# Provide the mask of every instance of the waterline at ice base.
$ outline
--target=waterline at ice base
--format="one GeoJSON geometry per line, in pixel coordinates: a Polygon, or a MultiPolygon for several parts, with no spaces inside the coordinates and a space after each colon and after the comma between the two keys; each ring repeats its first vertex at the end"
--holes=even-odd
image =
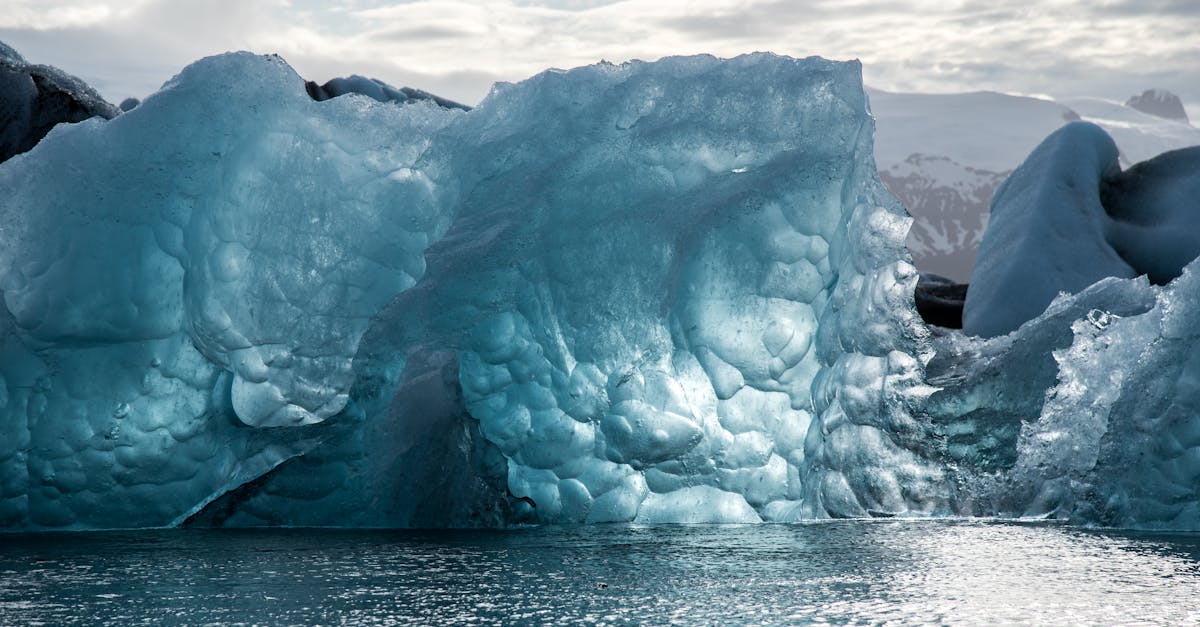
{"type": "Polygon", "coordinates": [[[498,84],[476,109],[358,79],[310,87],[279,57],[236,53],[201,59],[127,112],[54,127],[35,147],[0,164],[0,376],[0,527],[10,530],[201,526],[463,527],[545,523],[789,522],[819,518],[973,516],[1054,518],[1084,525],[1200,530],[1200,279],[1191,268],[1200,239],[1184,235],[1200,223],[1200,154],[1187,148],[1123,170],[1105,131],[1081,122],[1054,132],[997,191],[964,311],[964,332],[929,325],[913,305],[919,276],[904,245],[911,218],[881,184],[873,155],[874,122],[857,63],[756,54],[725,60],[702,56],[548,71],[516,84],[498,84]]]}

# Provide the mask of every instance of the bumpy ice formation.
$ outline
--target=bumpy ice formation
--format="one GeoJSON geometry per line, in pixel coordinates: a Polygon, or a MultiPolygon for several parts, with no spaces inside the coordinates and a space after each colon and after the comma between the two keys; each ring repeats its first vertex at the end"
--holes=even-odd
{"type": "MultiPolygon", "coordinates": [[[[930,331],[912,307],[916,274],[902,245],[910,220],[880,184],[872,157],[873,125],[857,64],[759,54],[728,60],[693,57],[545,72],[516,85],[501,84],[471,111],[432,98],[392,97],[365,82],[315,96],[281,59],[242,53],[201,60],[121,117],[57,127],[33,150],[0,166],[0,283],[5,303],[0,346],[0,524],[9,529],[261,524],[399,526],[499,525],[517,522],[754,522],[826,517],[964,514],[1067,517],[1082,522],[1176,528],[1200,526],[1196,489],[1194,280],[1181,261],[1129,261],[1154,247],[1120,229],[1177,223],[1176,203],[1193,189],[1185,153],[1113,178],[1109,143],[1087,126],[1069,126],[1040,149],[1002,190],[996,238],[1037,252],[1059,226],[1087,233],[1101,260],[1111,252],[1135,271],[1107,272],[1056,288],[1076,271],[1064,265],[1027,312],[983,307],[993,339],[930,331]],[[1133,276],[1156,263],[1169,285],[1160,287],[1133,276]],[[1074,211],[1047,217],[1035,206],[1060,200],[1074,211]],[[1102,219],[1113,205],[1133,212],[1102,219]]],[[[994,300],[1026,277],[997,260],[994,300]]],[[[967,299],[990,297],[986,280],[967,299]]]]}
{"type": "Polygon", "coordinates": [[[517,85],[499,85],[477,110],[466,112],[422,101],[399,104],[350,95],[316,102],[279,58],[234,54],[202,60],[117,120],[57,128],[33,153],[4,164],[2,283],[6,305],[3,521],[10,527],[167,525],[184,523],[463,524],[503,521],[751,521],[928,508],[901,488],[938,472],[892,441],[889,430],[905,426],[904,401],[916,386],[926,339],[910,302],[915,273],[902,252],[907,217],[879,185],[871,158],[872,124],[856,64],[755,55],[724,61],[705,56],[547,72],[517,85]]]}

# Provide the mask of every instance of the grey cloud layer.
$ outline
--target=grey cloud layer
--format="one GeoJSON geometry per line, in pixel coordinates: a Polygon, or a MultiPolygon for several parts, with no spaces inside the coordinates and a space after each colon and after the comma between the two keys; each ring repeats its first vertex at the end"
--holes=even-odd
{"type": "Polygon", "coordinates": [[[763,49],[798,56],[863,59],[867,81],[882,89],[938,92],[986,89],[1060,96],[1097,96],[1120,99],[1154,85],[1174,90],[1191,104],[1200,104],[1200,2],[1189,0],[1112,0],[1105,2],[1053,0],[1009,6],[979,1],[891,0],[871,3],[857,0],[719,2],[715,0],[527,0],[481,3],[451,0],[343,0],[339,2],[300,0],[249,3],[231,0],[139,0],[84,2],[77,0],[8,0],[10,11],[0,14],[0,36],[37,62],[56,64],[97,84],[109,98],[146,94],[194,58],[233,49],[280,53],[306,75],[317,80],[355,72],[443,93],[448,97],[475,103],[494,80],[517,80],[545,68],[703,52],[726,56],[763,49]]]}

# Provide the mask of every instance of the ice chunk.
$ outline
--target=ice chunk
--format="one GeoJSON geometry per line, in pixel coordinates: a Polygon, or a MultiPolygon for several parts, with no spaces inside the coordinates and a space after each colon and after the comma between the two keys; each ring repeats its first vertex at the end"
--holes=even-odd
{"type": "Polygon", "coordinates": [[[1196,358],[1200,341],[1196,328],[1198,284],[1193,264],[1165,288],[1151,285],[1144,279],[1107,278],[1077,294],[1056,299],[1047,312],[1008,335],[986,340],[947,336],[938,340],[942,351],[958,364],[945,369],[941,355],[929,364],[930,382],[944,387],[926,408],[944,439],[961,491],[957,500],[965,512],[990,515],[1059,518],[1083,524],[1135,528],[1190,530],[1200,529],[1200,419],[1200,362],[1196,358]]]}
{"type": "Polygon", "coordinates": [[[16,526],[110,526],[125,502],[143,514],[134,524],[496,524],[502,521],[729,521],[938,511],[946,506],[945,472],[912,446],[930,339],[912,304],[917,275],[902,246],[909,219],[878,181],[871,150],[872,126],[857,64],[756,54],[730,59],[690,57],[546,72],[516,85],[498,85],[481,106],[467,113],[417,101],[400,106],[356,97],[314,101],[282,59],[238,53],[202,60],[116,120],[56,130],[28,156],[0,166],[0,187],[12,201],[0,206],[0,284],[11,319],[7,418],[14,444],[0,452],[2,467],[41,473],[4,489],[16,526]],[[145,416],[149,423],[114,454],[139,480],[112,484],[102,434],[111,422],[145,416]],[[188,381],[143,400],[145,382],[183,358],[188,381]],[[88,495],[94,510],[65,501],[26,495],[50,489],[88,495]],[[28,462],[49,447],[58,465],[28,462]],[[72,377],[39,361],[73,364],[72,377]],[[25,401],[32,380],[49,388],[25,401]],[[164,466],[170,481],[152,483],[164,466]]]}
{"type": "Polygon", "coordinates": [[[1075,293],[1105,277],[1132,277],[1146,273],[1154,283],[1163,284],[1179,275],[1183,267],[1200,254],[1200,237],[1194,233],[1200,221],[1200,147],[1172,151],[1121,172],[1112,140],[1100,127],[1077,121],[1064,127],[1047,138],[996,192],[989,224],[963,312],[963,329],[970,334],[991,337],[1006,333],[1040,314],[1058,293],[1075,293]]]}
{"type": "MultiPolygon", "coordinates": [[[[899,452],[883,431],[864,438],[837,417],[850,412],[857,423],[892,424],[874,414],[904,408],[927,340],[911,299],[917,274],[905,260],[903,239],[909,220],[877,181],[870,148],[872,128],[856,65],[751,55],[726,61],[699,56],[544,73],[517,85],[501,85],[453,131],[461,144],[454,156],[465,193],[453,227],[428,253],[428,274],[380,315],[395,335],[422,344],[435,337],[458,349],[463,396],[482,433],[509,458],[509,487],[540,521],[633,520],[753,520],[768,512],[792,512],[807,493],[810,515],[823,515],[824,475],[845,469],[855,489],[872,490],[880,472],[850,470],[903,459],[909,474],[937,478],[920,457],[899,452]],[[812,390],[821,378],[833,396],[814,405],[812,390]],[[833,433],[840,446],[827,449],[825,433],[833,433]],[[839,391],[854,386],[853,401],[839,391]]],[[[910,498],[914,492],[889,491],[886,508],[898,512],[932,507],[938,496],[910,498]]]]}
{"type": "Polygon", "coordinates": [[[78,122],[95,116],[110,119],[121,113],[118,109],[104,100],[91,88],[79,79],[53,67],[28,63],[12,48],[0,42],[0,163],[35,146],[56,124],[78,122]]]}
{"type": "Polygon", "coordinates": [[[1097,125],[1074,121],[1049,136],[997,190],[963,311],[963,330],[969,334],[991,337],[1007,333],[1040,314],[1060,292],[1075,293],[1105,277],[1134,277],[1139,273],[1113,249],[1107,238],[1110,221],[1099,196],[1103,177],[1118,173],[1117,148],[1109,136],[1097,125]]]}
{"type": "Polygon", "coordinates": [[[38,155],[0,171],[0,186],[13,192],[1,210],[7,225],[0,264],[5,300],[20,326],[42,342],[117,342],[160,338],[184,331],[210,360],[233,373],[232,403],[240,419],[253,426],[316,423],[341,411],[352,377],[349,363],[368,318],[394,294],[412,285],[423,273],[423,249],[447,223],[432,179],[414,167],[433,133],[454,114],[433,106],[385,107],[342,101],[316,103],[304,95],[302,81],[278,58],[238,54],[207,59],[188,68],[138,108],[107,124],[90,124],[48,138],[38,155]],[[75,175],[66,185],[59,183],[64,163],[71,163],[75,175]],[[239,115],[217,114],[221,109],[241,111],[239,115]]]}
{"type": "Polygon", "coordinates": [[[0,40],[0,59],[5,59],[20,63],[25,63],[25,60],[22,55],[10,46],[0,40]]]}
{"type": "MultiPolygon", "coordinates": [[[[1052,517],[1099,525],[1186,530],[1200,529],[1200,496],[1195,487],[1200,471],[1200,423],[1196,409],[1198,294],[1196,263],[1200,243],[1194,235],[1200,194],[1200,152],[1193,148],[1167,153],[1124,171],[1094,165],[1111,159],[1110,142],[1097,129],[1071,125],[1050,137],[1005,185],[995,203],[997,233],[987,252],[1011,267],[1021,264],[1028,274],[1013,274],[1003,286],[1009,303],[1031,298],[1030,281],[1048,283],[1045,293],[1064,290],[1027,321],[1014,317],[1019,308],[1005,307],[996,283],[990,283],[996,310],[975,310],[975,323],[1008,313],[1014,330],[986,340],[945,332],[936,339],[937,356],[927,364],[928,383],[938,388],[919,409],[929,419],[927,435],[906,444],[917,451],[930,446],[946,463],[959,490],[952,500],[960,512],[1010,516],[1052,517]],[[1102,277],[1080,289],[1068,282],[1090,263],[1097,274],[1117,274],[1126,267],[1138,278],[1102,277]],[[1105,159],[1080,159],[1096,152],[1105,159]],[[1071,248],[1071,234],[1083,243],[1071,248]],[[1104,263],[1116,257],[1124,264],[1104,263]]],[[[979,305],[977,288],[1000,275],[982,275],[972,282],[966,308],[979,305]]],[[[999,262],[979,270],[1003,267],[999,262]]]]}
{"type": "Polygon", "coordinates": [[[1200,529],[1198,280],[1192,270],[1179,271],[1193,244],[1194,151],[1182,151],[1119,173],[1111,143],[1096,127],[1072,124],[1050,138],[1007,183],[998,202],[994,302],[1027,301],[1030,276],[1044,301],[1006,322],[1021,328],[989,339],[926,327],[913,306],[918,276],[902,246],[909,219],[879,183],[871,154],[872,125],[856,64],[758,54],[727,60],[695,56],[547,72],[515,85],[500,85],[473,111],[355,97],[315,101],[282,60],[242,53],[201,60],[120,118],[59,127],[27,154],[0,165],[0,288],[0,525],[9,528],[289,524],[391,526],[498,525],[515,522],[758,522],[822,517],[969,514],[1064,517],[1086,523],[1200,529]]]}
{"type": "Polygon", "coordinates": [[[432,136],[458,113],[425,104],[404,107],[349,101],[314,102],[305,94],[302,80],[278,58],[236,54],[196,62],[138,108],[107,122],[96,120],[54,130],[29,154],[0,166],[3,224],[0,269],[7,319],[5,430],[14,435],[5,457],[5,519],[18,526],[151,526],[178,523],[222,495],[260,477],[330,437],[331,431],[257,431],[245,427],[317,423],[342,411],[354,378],[351,363],[371,315],[424,272],[423,249],[448,223],[434,169],[416,166],[432,136]]]}
{"type": "Polygon", "coordinates": [[[1103,181],[1100,198],[1113,221],[1109,237],[1118,253],[1141,273],[1146,273],[1155,284],[1165,284],[1179,275],[1184,267],[1200,254],[1200,146],[1168,152],[1136,165],[1119,175],[1103,181]]]}
{"type": "Polygon", "coordinates": [[[420,101],[430,101],[442,107],[467,110],[471,107],[428,93],[422,90],[407,87],[395,88],[380,80],[356,75],[334,78],[322,85],[308,80],[305,85],[308,93],[314,100],[321,101],[352,93],[367,96],[377,101],[404,104],[420,101]]]}

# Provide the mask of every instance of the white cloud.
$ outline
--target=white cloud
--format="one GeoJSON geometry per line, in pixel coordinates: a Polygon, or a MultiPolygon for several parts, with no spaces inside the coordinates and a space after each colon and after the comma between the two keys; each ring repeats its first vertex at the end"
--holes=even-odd
{"type": "Polygon", "coordinates": [[[469,102],[478,101],[492,80],[518,80],[545,68],[703,52],[726,56],[759,50],[862,60],[867,81],[885,90],[956,91],[984,89],[1063,96],[1092,95],[1121,99],[1150,85],[1171,88],[1192,104],[1200,101],[1200,4],[1190,0],[1049,0],[1008,5],[977,0],[818,0],[803,2],[788,0],[507,0],[472,2],[461,0],[372,0],[247,2],[231,0],[127,0],[121,3],[74,0],[0,0],[0,36],[33,61],[56,64],[93,82],[110,98],[145,94],[193,59],[233,48],[282,53],[303,75],[319,80],[354,72],[424,88],[469,102]]]}

